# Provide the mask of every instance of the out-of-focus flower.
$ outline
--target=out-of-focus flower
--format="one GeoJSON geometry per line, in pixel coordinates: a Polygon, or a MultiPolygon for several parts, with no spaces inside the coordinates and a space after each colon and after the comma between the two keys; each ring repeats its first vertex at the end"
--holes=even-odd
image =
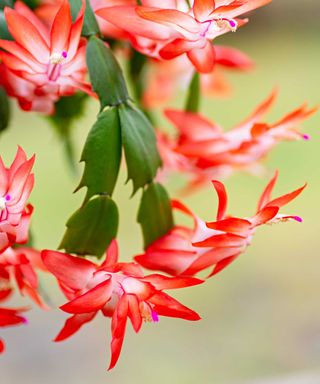
{"type": "Polygon", "coordinates": [[[89,261],[66,254],[48,250],[42,251],[42,257],[45,265],[50,272],[54,274],[66,296],[70,301],[61,307],[62,310],[72,314],[54,341],[61,341],[69,337],[79,330],[81,326],[92,320],[100,310],[104,316],[112,318],[111,360],[109,370],[114,367],[119,357],[124,338],[127,319],[131,321],[133,328],[137,333],[140,329],[143,321],[152,322],[158,322],[160,316],[176,317],[188,320],[199,320],[199,316],[193,311],[166,294],[162,290],[187,287],[200,284],[202,280],[191,278],[172,278],[156,274],[144,276],[141,267],[134,263],[119,263],[117,245],[114,240],[108,249],[105,261],[99,266],[89,261]]]}
{"type": "MultiPolygon", "coordinates": [[[[19,325],[28,323],[25,317],[21,316],[21,313],[27,309],[25,308],[14,308],[0,307],[0,328],[19,325]]],[[[1,303],[7,299],[11,294],[12,290],[9,284],[10,279],[8,274],[6,270],[2,269],[0,265],[0,301],[1,303]]],[[[4,339],[0,338],[0,353],[3,353],[5,349],[5,345],[3,340],[4,339]]]]}
{"type": "Polygon", "coordinates": [[[211,41],[217,37],[230,31],[234,31],[240,26],[246,23],[248,19],[236,19],[241,15],[269,3],[272,0],[230,1],[195,0],[191,9],[185,9],[186,2],[168,1],[164,2],[159,5],[159,1],[151,0],[142,0],[142,6],[122,6],[103,8],[96,11],[98,15],[122,29],[130,33],[133,46],[144,54],[167,60],[186,54],[199,73],[210,73],[213,69],[215,62],[215,52],[211,41]]]}
{"type": "MultiPolygon", "coordinates": [[[[274,103],[276,96],[275,91],[256,108],[254,112],[245,121],[229,131],[224,132],[220,126],[195,113],[173,110],[167,110],[165,114],[178,130],[178,136],[174,139],[167,138],[167,142],[160,146],[160,151],[167,144],[166,150],[176,152],[187,159],[185,172],[191,174],[192,181],[186,189],[191,191],[211,179],[230,175],[234,170],[253,170],[257,168],[261,160],[280,142],[286,140],[290,141],[303,139],[308,140],[309,136],[299,132],[296,126],[316,112],[317,108],[309,109],[304,105],[293,111],[273,124],[261,123],[262,119],[274,103]]],[[[172,164],[164,162],[164,166],[169,168],[172,164]]]]}
{"type": "MultiPolygon", "coordinates": [[[[150,70],[148,76],[148,86],[145,91],[143,99],[144,105],[148,108],[152,108],[166,102],[172,98],[178,87],[185,91],[189,85],[194,72],[193,66],[185,56],[181,56],[177,58],[169,61],[154,60],[150,61],[150,70]]],[[[239,50],[229,47],[219,46],[215,46],[216,58],[216,65],[211,74],[201,74],[201,87],[204,95],[211,95],[224,96],[230,94],[230,86],[224,75],[224,71],[228,70],[241,71],[247,71],[253,68],[254,64],[248,56],[239,50]]]]}
{"type": "Polygon", "coordinates": [[[15,2],[14,9],[6,7],[4,11],[7,24],[14,41],[0,40],[0,58],[7,71],[2,77],[3,86],[8,88],[8,93],[18,99],[20,104],[26,110],[35,110],[46,113],[52,113],[54,109],[54,102],[62,96],[72,95],[77,89],[92,94],[91,87],[85,80],[87,71],[85,59],[85,39],[80,39],[84,15],[84,4],[82,7],[76,20],[72,23],[69,2],[64,0],[56,13],[52,15],[53,21],[51,29],[44,24],[26,5],[19,1],[15,2]]]}
{"type": "Polygon", "coordinates": [[[39,293],[39,282],[36,270],[47,271],[43,263],[39,252],[31,248],[23,247],[18,248],[8,248],[7,250],[0,254],[0,267],[9,273],[10,278],[15,280],[20,292],[23,296],[27,295],[38,305],[44,309],[48,308],[46,304],[43,301],[39,293]]]}
{"type": "Polygon", "coordinates": [[[34,185],[34,175],[31,173],[35,158],[34,156],[27,160],[25,152],[19,147],[15,158],[10,167],[6,168],[0,157],[0,253],[13,244],[22,244],[27,242],[29,223],[33,209],[31,205],[25,206],[34,185]]]}
{"type": "Polygon", "coordinates": [[[193,214],[189,209],[177,201],[173,202],[173,206],[194,219],[194,227],[190,228],[182,226],[176,226],[167,234],[150,245],[144,254],[135,257],[135,261],[147,269],[163,271],[174,276],[193,276],[206,268],[214,267],[208,278],[221,271],[247,249],[257,228],[262,225],[286,221],[291,219],[300,222],[302,221],[300,217],[292,215],[280,214],[279,210],[298,196],[306,186],[272,200],[271,195],[277,179],[277,172],[264,190],[259,200],[257,212],[254,216],[247,218],[241,218],[226,215],[227,205],[227,195],[224,185],[218,181],[212,181],[219,198],[219,202],[216,221],[206,223],[201,219],[193,214]]]}

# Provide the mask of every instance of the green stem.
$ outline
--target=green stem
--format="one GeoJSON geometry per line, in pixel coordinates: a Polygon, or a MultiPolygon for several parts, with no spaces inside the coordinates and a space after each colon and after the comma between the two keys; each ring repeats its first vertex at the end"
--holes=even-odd
{"type": "Polygon", "coordinates": [[[200,76],[198,72],[195,72],[190,83],[188,93],[187,99],[185,107],[185,110],[189,112],[197,112],[199,111],[200,103],[200,76]]]}

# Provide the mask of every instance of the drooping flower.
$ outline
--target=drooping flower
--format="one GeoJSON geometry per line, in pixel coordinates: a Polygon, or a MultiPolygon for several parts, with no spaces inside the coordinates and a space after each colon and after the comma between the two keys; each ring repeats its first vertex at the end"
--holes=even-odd
{"type": "Polygon", "coordinates": [[[210,73],[213,69],[215,61],[215,54],[212,42],[215,38],[230,31],[234,31],[240,26],[246,23],[248,19],[240,19],[236,17],[267,4],[272,0],[263,0],[241,1],[237,0],[229,1],[195,0],[191,9],[185,9],[185,2],[167,1],[160,5],[158,0],[142,0],[142,6],[122,6],[98,9],[96,13],[103,18],[130,33],[133,46],[144,54],[163,59],[169,60],[181,55],[186,54],[199,73],[210,73]]]}
{"type": "Polygon", "coordinates": [[[269,224],[291,220],[302,222],[300,217],[292,215],[280,214],[280,209],[298,196],[306,186],[272,200],[271,195],[277,179],[277,172],[268,184],[260,197],[256,214],[252,217],[242,218],[226,215],[227,205],[227,195],[224,185],[218,181],[212,181],[218,196],[219,202],[216,221],[206,223],[201,219],[193,214],[189,209],[179,202],[173,201],[173,207],[183,212],[194,219],[194,227],[176,226],[167,234],[150,245],[144,254],[135,257],[135,261],[147,269],[162,271],[174,276],[193,276],[207,268],[214,267],[208,278],[221,271],[245,251],[250,244],[256,229],[263,224],[269,224]]]}
{"type": "Polygon", "coordinates": [[[19,102],[25,105],[24,110],[36,110],[51,114],[54,110],[54,103],[62,96],[72,95],[77,89],[92,94],[90,85],[84,80],[87,72],[85,57],[85,39],[80,39],[84,15],[84,3],[76,20],[72,23],[69,2],[64,0],[56,14],[52,15],[53,21],[51,29],[44,24],[25,4],[19,1],[15,2],[14,9],[6,7],[4,11],[7,24],[14,41],[0,40],[0,59],[6,68],[7,74],[4,79],[4,86],[9,88],[9,94],[18,98],[19,102]],[[39,97],[44,102],[39,104],[39,97]]]}
{"type": "Polygon", "coordinates": [[[47,271],[41,259],[40,252],[28,247],[20,247],[16,248],[9,248],[0,254],[0,268],[6,271],[12,280],[14,279],[22,296],[29,296],[37,305],[46,310],[48,307],[43,301],[39,293],[39,280],[36,271],[37,270],[47,271]]]}
{"type": "MultiPolygon", "coordinates": [[[[11,326],[15,326],[28,323],[27,322],[26,318],[21,315],[22,312],[26,311],[26,308],[14,308],[0,307],[0,327],[2,328],[11,326]]],[[[8,274],[5,270],[0,267],[0,301],[1,303],[6,300],[12,294],[12,290],[9,284],[10,279],[8,274]]],[[[5,344],[2,338],[0,338],[0,354],[4,352],[5,348],[5,344]]]]}
{"type": "Polygon", "coordinates": [[[34,176],[32,172],[35,156],[31,157],[28,161],[25,153],[19,146],[16,156],[10,167],[6,168],[0,157],[0,253],[13,244],[23,244],[27,242],[28,238],[28,233],[29,223],[33,210],[32,206],[26,204],[34,184],[34,176]]]}
{"type": "MultiPolygon", "coordinates": [[[[165,114],[175,126],[179,135],[173,139],[168,138],[167,142],[170,150],[176,152],[185,158],[187,166],[185,170],[190,175],[192,180],[187,190],[191,191],[195,188],[214,178],[227,176],[236,170],[254,170],[259,166],[259,162],[281,141],[307,140],[309,136],[300,132],[296,126],[316,112],[317,108],[308,109],[306,105],[302,105],[273,124],[268,124],[261,121],[270,109],[277,97],[274,91],[268,98],[264,100],[246,120],[234,128],[226,132],[217,124],[210,121],[199,114],[175,110],[166,110],[165,114]]],[[[170,170],[170,163],[166,166],[170,170]]]]}
{"type": "MultiPolygon", "coordinates": [[[[148,108],[154,108],[171,99],[176,93],[177,88],[185,91],[188,87],[192,78],[194,71],[193,67],[189,60],[184,56],[180,56],[175,59],[168,61],[155,60],[150,60],[150,67],[148,75],[148,85],[143,96],[143,103],[148,108]]],[[[213,96],[225,96],[230,94],[231,87],[225,76],[225,71],[247,71],[253,68],[254,64],[252,60],[245,54],[239,50],[234,48],[222,46],[215,46],[216,60],[216,65],[214,69],[210,74],[201,74],[201,88],[204,95],[213,96]]]]}
{"type": "Polygon", "coordinates": [[[119,357],[124,339],[127,319],[131,321],[133,328],[137,333],[140,329],[143,321],[150,322],[158,322],[160,316],[176,317],[188,320],[200,320],[199,316],[193,311],[180,303],[162,290],[187,287],[200,284],[202,280],[191,278],[172,278],[156,274],[145,276],[140,266],[135,263],[118,263],[118,252],[117,245],[114,240],[108,249],[105,261],[99,266],[87,260],[59,252],[47,250],[42,252],[43,261],[48,270],[55,275],[64,293],[70,301],[60,308],[66,312],[72,314],[54,341],[61,341],[71,336],[85,324],[93,319],[99,311],[106,317],[112,317],[112,325],[111,358],[109,369],[114,367],[119,357]]]}

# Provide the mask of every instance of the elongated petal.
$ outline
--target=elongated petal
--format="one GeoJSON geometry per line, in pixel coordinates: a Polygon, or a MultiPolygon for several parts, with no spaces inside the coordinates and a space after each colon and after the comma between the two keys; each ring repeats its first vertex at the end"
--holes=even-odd
{"type": "Polygon", "coordinates": [[[232,247],[236,248],[245,246],[247,241],[246,238],[238,235],[230,234],[218,234],[220,235],[215,235],[201,241],[193,242],[193,246],[198,247],[232,247]]]}
{"type": "Polygon", "coordinates": [[[271,196],[277,180],[278,176],[278,171],[276,171],[273,177],[267,185],[264,190],[259,200],[258,205],[258,211],[260,210],[268,204],[271,199],[271,196]]]}
{"type": "Polygon", "coordinates": [[[112,266],[116,264],[118,260],[118,245],[116,240],[113,240],[109,246],[106,253],[106,258],[104,262],[101,266],[104,267],[112,266]]]}
{"type": "Polygon", "coordinates": [[[160,315],[170,317],[181,318],[186,320],[195,321],[200,320],[200,316],[197,313],[183,305],[179,302],[170,296],[162,292],[158,292],[149,300],[154,306],[154,310],[160,315]]]}
{"type": "Polygon", "coordinates": [[[111,359],[110,364],[108,370],[111,370],[116,364],[118,360],[120,355],[125,334],[126,323],[127,319],[128,311],[128,304],[127,295],[125,294],[120,298],[113,316],[112,319],[112,330],[111,353],[111,359]]]}
{"type": "Polygon", "coordinates": [[[49,49],[43,38],[35,26],[26,18],[10,8],[6,7],[4,11],[8,26],[10,32],[14,38],[19,44],[30,52],[39,62],[43,63],[47,63],[49,56],[49,49]]]}
{"type": "Polygon", "coordinates": [[[70,6],[68,0],[63,0],[62,4],[58,12],[55,17],[52,27],[51,32],[51,54],[61,54],[62,52],[67,50],[69,43],[69,38],[72,22],[70,11],[70,6]]]}
{"type": "Polygon", "coordinates": [[[213,180],[212,182],[215,189],[217,193],[219,202],[218,207],[217,216],[217,220],[222,220],[225,216],[227,208],[227,201],[228,203],[227,197],[227,193],[225,188],[223,184],[220,182],[216,180],[213,180]]]}
{"type": "Polygon", "coordinates": [[[128,304],[128,315],[132,324],[134,331],[138,333],[142,325],[142,317],[140,311],[139,305],[139,301],[136,295],[133,295],[129,294],[128,296],[127,294],[128,304]]]}
{"type": "Polygon", "coordinates": [[[73,256],[60,252],[48,250],[44,250],[41,254],[42,259],[44,263],[47,268],[57,279],[68,287],[75,290],[79,290],[85,287],[90,278],[92,278],[93,274],[96,270],[95,264],[89,261],[82,258],[73,256]]]}
{"type": "Polygon", "coordinates": [[[111,277],[105,281],[104,281],[93,288],[89,291],[82,295],[67,303],[60,307],[60,309],[66,312],[70,313],[79,314],[92,312],[100,309],[110,300],[112,292],[112,282],[111,277]]]}
{"type": "Polygon", "coordinates": [[[222,7],[216,8],[214,12],[213,11],[213,15],[222,15],[223,17],[230,18],[234,18],[249,12],[253,10],[261,7],[271,2],[273,0],[247,0],[243,1],[235,0],[230,4],[226,6],[226,8],[222,7]]]}
{"type": "Polygon", "coordinates": [[[254,216],[251,221],[253,226],[258,226],[266,223],[273,219],[277,214],[279,210],[279,208],[275,206],[271,206],[273,207],[265,207],[254,216]]]}
{"type": "Polygon", "coordinates": [[[54,340],[55,342],[59,342],[64,340],[70,337],[75,333],[85,324],[89,322],[95,317],[96,313],[97,312],[91,312],[93,313],[79,314],[75,315],[67,319],[64,326],[54,340]]]}
{"type": "Polygon", "coordinates": [[[140,36],[151,39],[160,40],[166,40],[177,37],[181,37],[181,34],[176,32],[175,30],[166,26],[159,24],[153,22],[142,18],[136,13],[136,7],[132,6],[117,6],[115,7],[108,7],[96,10],[96,14],[101,17],[105,20],[126,31],[130,32],[131,34],[140,36]]]}
{"type": "Polygon", "coordinates": [[[288,204],[289,203],[302,193],[302,191],[306,188],[307,184],[306,184],[301,187],[290,193],[284,195],[269,202],[266,206],[266,207],[270,207],[273,206],[281,208],[283,206],[288,204]]]}
{"type": "Polygon", "coordinates": [[[233,217],[214,222],[208,222],[206,223],[207,227],[218,231],[231,232],[231,233],[243,235],[247,233],[251,226],[251,224],[249,220],[238,218],[233,217]]]}
{"type": "Polygon", "coordinates": [[[198,24],[194,18],[184,13],[177,10],[171,9],[154,9],[146,7],[138,7],[137,10],[138,15],[143,18],[154,22],[169,26],[177,31],[187,38],[191,40],[197,38],[194,35],[198,34],[200,29],[198,24]]]}
{"type": "Polygon", "coordinates": [[[183,272],[183,275],[189,276],[193,276],[201,271],[213,266],[213,265],[217,264],[226,259],[239,253],[233,248],[217,248],[208,251],[201,255],[190,265],[188,269],[183,272]]]}
{"type": "Polygon", "coordinates": [[[193,11],[195,16],[198,21],[205,21],[209,19],[209,15],[214,11],[215,7],[215,1],[213,0],[194,0],[193,11]]]}
{"type": "Polygon", "coordinates": [[[195,113],[176,110],[167,109],[164,113],[167,118],[175,125],[179,132],[183,137],[187,137],[193,140],[197,140],[198,141],[211,139],[221,135],[221,128],[199,114],[195,113]]]}
{"type": "Polygon", "coordinates": [[[210,73],[213,71],[215,63],[215,52],[213,47],[210,41],[207,41],[205,47],[203,48],[198,48],[190,50],[187,54],[188,57],[198,72],[203,73],[210,73]]]}
{"type": "Polygon", "coordinates": [[[203,280],[197,279],[198,278],[178,277],[169,277],[158,274],[154,274],[145,277],[144,280],[149,282],[158,290],[170,289],[174,289],[188,287],[196,285],[203,283],[203,280]]]}

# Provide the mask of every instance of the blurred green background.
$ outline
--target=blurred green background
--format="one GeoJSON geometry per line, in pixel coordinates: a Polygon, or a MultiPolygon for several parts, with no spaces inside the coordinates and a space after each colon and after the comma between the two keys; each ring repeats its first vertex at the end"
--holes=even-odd
{"type": "MultiPolygon", "coordinates": [[[[312,141],[281,144],[266,161],[267,173],[259,178],[244,174],[237,174],[226,181],[230,197],[229,213],[249,216],[254,210],[260,192],[275,169],[280,169],[280,178],[275,192],[281,194],[293,189],[308,181],[309,187],[286,211],[304,217],[304,224],[290,223],[261,228],[257,233],[251,247],[232,266],[202,286],[176,293],[184,303],[199,312],[203,318],[202,322],[190,323],[174,319],[161,319],[160,324],[146,324],[138,336],[128,327],[122,355],[116,368],[110,373],[105,372],[109,359],[110,322],[103,318],[97,319],[68,341],[55,345],[51,341],[61,327],[66,315],[54,309],[48,313],[35,309],[28,314],[30,322],[28,327],[10,328],[0,333],[7,340],[7,352],[0,358],[0,383],[11,384],[66,383],[70,384],[105,383],[119,384],[154,383],[202,383],[206,384],[279,383],[320,383],[320,318],[319,201],[320,119],[319,114],[304,123],[305,131],[312,136],[312,141]]],[[[278,0],[251,16],[251,23],[242,30],[223,38],[218,42],[239,47],[256,61],[257,67],[252,74],[233,74],[229,77],[235,89],[231,98],[206,100],[203,106],[204,113],[228,129],[241,120],[277,85],[280,89],[280,97],[268,120],[273,121],[306,101],[313,105],[319,104],[320,75],[319,22],[320,6],[319,1],[278,0]]],[[[18,143],[30,154],[36,153],[36,186],[31,198],[36,208],[33,226],[37,248],[55,248],[62,236],[66,219],[80,204],[81,194],[71,195],[78,181],[69,172],[59,143],[47,121],[35,114],[21,113],[16,107],[10,129],[0,137],[0,153],[8,163],[14,155],[18,143]]],[[[137,198],[130,200],[131,186],[123,186],[126,174],[124,169],[115,198],[121,210],[120,243],[122,259],[127,261],[141,250],[141,235],[136,222],[137,198]]],[[[209,187],[184,200],[195,211],[205,219],[213,219],[217,203],[214,191],[209,187]]],[[[88,105],[85,116],[76,123],[74,132],[77,143],[78,158],[84,140],[97,112],[97,105],[93,102],[88,105]]],[[[65,302],[57,289],[53,279],[44,279],[43,283],[56,306],[65,302]]],[[[178,102],[183,104],[183,94],[178,102]]]]}

